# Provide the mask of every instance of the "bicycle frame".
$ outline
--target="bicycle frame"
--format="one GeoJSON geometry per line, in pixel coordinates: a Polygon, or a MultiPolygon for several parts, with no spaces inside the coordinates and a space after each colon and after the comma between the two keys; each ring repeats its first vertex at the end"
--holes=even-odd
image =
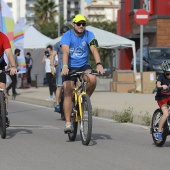
{"type": "Polygon", "coordinates": [[[73,93],[75,105],[79,104],[78,105],[79,112],[80,116],[80,120],[77,113],[77,110],[75,114],[76,114],[76,122],[80,122],[78,121],[82,120],[83,115],[82,114],[82,108],[81,101],[82,103],[81,99],[82,101],[82,96],[86,94],[86,86],[87,82],[84,81],[82,77],[82,82],[80,82],[80,80],[77,76],[77,80],[76,83],[80,83],[80,86],[74,88],[74,92],[73,93]],[[82,92],[79,91],[83,90],[82,91],[82,92]]]}

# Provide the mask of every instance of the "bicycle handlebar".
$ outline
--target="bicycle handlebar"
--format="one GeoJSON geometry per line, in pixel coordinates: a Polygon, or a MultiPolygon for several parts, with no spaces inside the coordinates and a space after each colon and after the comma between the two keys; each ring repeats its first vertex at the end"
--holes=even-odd
{"type": "Polygon", "coordinates": [[[71,71],[67,74],[71,76],[77,75],[88,74],[99,75],[101,74],[96,71],[97,70],[85,71],[78,71],[75,70],[71,71]]]}

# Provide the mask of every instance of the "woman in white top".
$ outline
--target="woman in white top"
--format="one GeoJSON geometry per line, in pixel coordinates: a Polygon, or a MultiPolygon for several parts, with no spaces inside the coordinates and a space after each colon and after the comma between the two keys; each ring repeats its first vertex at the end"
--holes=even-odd
{"type": "MultiPolygon", "coordinates": [[[[45,63],[45,67],[46,77],[47,80],[49,85],[49,89],[50,95],[47,99],[48,100],[53,100],[53,92],[55,96],[56,92],[56,77],[51,73],[50,62],[50,58],[51,56],[48,51],[45,51],[44,53],[45,55],[42,60],[42,63],[45,63]]],[[[55,64],[57,61],[56,62],[57,58],[56,57],[55,64]]]]}

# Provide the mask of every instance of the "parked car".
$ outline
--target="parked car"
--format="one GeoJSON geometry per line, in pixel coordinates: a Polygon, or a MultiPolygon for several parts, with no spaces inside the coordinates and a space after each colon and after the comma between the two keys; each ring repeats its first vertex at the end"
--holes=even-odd
{"type": "MultiPolygon", "coordinates": [[[[161,74],[162,72],[161,65],[164,60],[170,60],[170,47],[144,47],[143,50],[143,71],[155,71],[157,75],[161,74]]],[[[136,66],[137,72],[140,72],[140,49],[139,49],[136,54],[136,66]]],[[[133,70],[133,66],[134,62],[132,59],[131,64],[131,70],[133,70]]]]}

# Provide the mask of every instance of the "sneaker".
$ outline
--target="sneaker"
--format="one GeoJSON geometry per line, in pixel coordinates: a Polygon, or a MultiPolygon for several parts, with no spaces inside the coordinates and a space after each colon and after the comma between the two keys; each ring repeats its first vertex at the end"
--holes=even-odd
{"type": "Polygon", "coordinates": [[[157,140],[162,141],[162,133],[161,132],[157,132],[153,134],[156,139],[157,140]]]}
{"type": "Polygon", "coordinates": [[[8,117],[6,117],[6,128],[10,126],[10,121],[8,117]]]}
{"type": "Polygon", "coordinates": [[[49,97],[45,100],[53,100],[53,97],[49,97]]]}
{"type": "Polygon", "coordinates": [[[73,128],[71,124],[70,122],[70,124],[66,124],[65,127],[64,132],[67,133],[72,133],[73,132],[73,128]]]}
{"type": "Polygon", "coordinates": [[[60,109],[60,105],[57,105],[53,108],[55,109],[54,112],[56,112],[61,113],[60,109]]]}

